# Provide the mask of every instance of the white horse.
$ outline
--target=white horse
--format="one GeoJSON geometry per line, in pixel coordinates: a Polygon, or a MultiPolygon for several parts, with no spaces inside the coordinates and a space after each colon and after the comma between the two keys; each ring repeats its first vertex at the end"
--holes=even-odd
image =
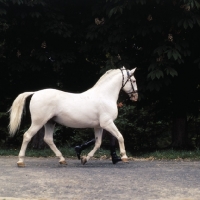
{"type": "Polygon", "coordinates": [[[34,92],[25,92],[20,94],[14,101],[9,111],[10,113],[10,121],[9,128],[10,134],[12,137],[20,126],[23,109],[27,96],[33,95],[31,99],[29,107],[31,115],[31,126],[24,134],[21,149],[19,153],[19,160],[16,164],[20,167],[25,166],[24,162],[25,152],[28,144],[33,136],[44,126],[45,128],[45,133],[44,140],[59,159],[59,164],[67,164],[62,154],[57,148],[53,141],[53,135],[55,122],[68,127],[79,128],[94,128],[96,141],[93,149],[86,157],[82,157],[81,164],[85,164],[94,154],[101,144],[102,135],[103,129],[105,129],[118,139],[121,157],[124,162],[128,160],[125,149],[123,137],[113,122],[118,116],[117,101],[120,90],[123,89],[129,96],[132,101],[137,101],[138,97],[136,80],[133,75],[136,68],[127,71],[124,67],[121,69],[116,69],[107,71],[92,88],[82,93],[75,94],[61,91],[54,89],[45,89],[34,92]]]}

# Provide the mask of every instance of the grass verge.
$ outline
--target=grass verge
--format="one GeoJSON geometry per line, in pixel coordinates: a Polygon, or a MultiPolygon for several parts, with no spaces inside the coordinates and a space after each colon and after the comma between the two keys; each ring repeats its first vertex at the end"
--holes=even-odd
{"type": "Polygon", "coordinates": [[[171,149],[171,150],[154,151],[154,152],[140,154],[136,157],[150,158],[160,160],[176,160],[181,159],[196,160],[200,160],[200,151],[199,149],[191,151],[181,150],[175,150],[171,149]]]}
{"type": "MultiPolygon", "coordinates": [[[[133,155],[129,152],[127,152],[127,156],[131,159],[134,160],[138,159],[157,160],[176,160],[180,159],[195,160],[200,160],[200,150],[198,149],[196,150],[191,151],[181,150],[160,150],[152,152],[144,153],[137,153],[133,155]]],[[[53,157],[55,156],[51,149],[46,148],[46,149],[39,150],[31,149],[27,149],[26,154],[26,156],[31,157],[53,157]]],[[[59,148],[59,149],[62,153],[64,157],[71,158],[76,158],[76,154],[74,148],[64,147],[59,148]]],[[[0,156],[18,156],[19,150],[20,149],[0,149],[0,156]]],[[[110,150],[100,149],[95,153],[95,158],[106,158],[104,159],[110,158],[110,150]]],[[[87,155],[91,149],[87,149],[82,152],[82,155],[87,155]]],[[[119,151],[117,151],[118,156],[119,155],[119,151]]]]}

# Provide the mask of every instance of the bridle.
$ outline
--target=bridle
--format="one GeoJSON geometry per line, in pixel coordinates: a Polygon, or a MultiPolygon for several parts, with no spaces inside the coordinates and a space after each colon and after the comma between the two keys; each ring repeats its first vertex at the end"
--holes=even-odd
{"type": "Polygon", "coordinates": [[[129,71],[123,68],[120,68],[120,70],[122,74],[122,85],[121,89],[123,89],[125,85],[126,85],[128,81],[130,81],[132,89],[132,92],[127,93],[130,97],[134,96],[132,95],[139,92],[138,91],[134,89],[133,82],[132,84],[131,77],[133,75],[130,75],[129,71]],[[126,70],[127,74],[127,79],[124,83],[124,77],[123,70],[126,70]]]}

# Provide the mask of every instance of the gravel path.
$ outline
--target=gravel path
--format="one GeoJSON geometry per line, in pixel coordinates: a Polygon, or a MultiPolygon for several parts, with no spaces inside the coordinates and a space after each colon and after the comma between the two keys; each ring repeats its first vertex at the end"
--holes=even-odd
{"type": "Polygon", "coordinates": [[[113,165],[110,160],[91,160],[83,166],[78,160],[67,159],[68,165],[64,166],[59,165],[57,158],[26,158],[26,168],[18,168],[16,165],[17,157],[0,157],[0,200],[31,200],[61,200],[109,200],[115,199],[120,200],[200,200],[200,162],[178,161],[146,161],[138,160],[127,163],[120,163],[113,165]]]}

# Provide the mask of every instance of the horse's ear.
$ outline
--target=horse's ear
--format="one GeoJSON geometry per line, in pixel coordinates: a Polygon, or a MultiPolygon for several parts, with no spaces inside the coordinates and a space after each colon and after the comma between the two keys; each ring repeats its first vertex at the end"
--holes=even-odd
{"type": "Polygon", "coordinates": [[[133,69],[130,71],[131,75],[132,76],[136,69],[135,67],[134,69],[133,69]]]}
{"type": "Polygon", "coordinates": [[[122,68],[123,69],[125,69],[124,65],[122,68]]]}

